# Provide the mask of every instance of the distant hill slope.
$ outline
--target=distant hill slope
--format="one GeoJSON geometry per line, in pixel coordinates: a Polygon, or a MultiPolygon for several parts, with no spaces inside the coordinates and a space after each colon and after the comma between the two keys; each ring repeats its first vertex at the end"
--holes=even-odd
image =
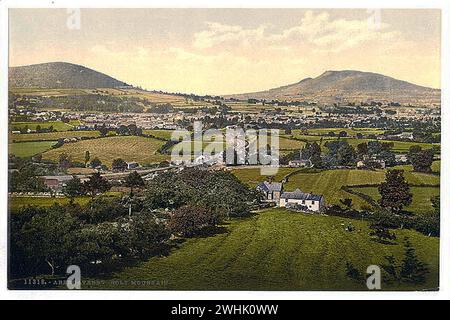
{"type": "Polygon", "coordinates": [[[107,75],[85,67],[84,66],[63,62],[46,63],[15,67],[9,67],[9,87],[28,88],[32,87],[43,88],[112,88],[128,86],[126,83],[117,80],[107,75]]]}
{"type": "Polygon", "coordinates": [[[382,101],[392,101],[399,102],[403,104],[409,103],[414,104],[440,104],[440,90],[417,85],[380,74],[368,72],[349,70],[342,71],[327,71],[315,78],[307,78],[300,81],[300,82],[264,91],[226,96],[235,98],[244,99],[250,98],[271,100],[274,99],[290,101],[315,101],[321,103],[348,102],[357,102],[373,100],[382,101]]]}

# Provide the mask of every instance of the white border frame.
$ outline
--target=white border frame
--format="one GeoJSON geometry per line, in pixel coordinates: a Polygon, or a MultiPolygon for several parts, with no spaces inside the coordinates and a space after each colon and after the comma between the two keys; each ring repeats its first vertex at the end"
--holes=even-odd
{"type": "Polygon", "coordinates": [[[110,7],[121,8],[187,8],[344,8],[434,8],[441,9],[441,90],[442,94],[441,107],[442,121],[441,168],[441,191],[441,218],[440,257],[440,290],[436,292],[404,292],[366,291],[362,292],[334,291],[149,291],[135,290],[131,291],[111,290],[100,291],[88,290],[77,291],[73,290],[55,291],[51,290],[27,291],[7,290],[7,283],[7,150],[8,134],[6,125],[0,125],[1,148],[0,153],[0,195],[0,207],[3,213],[0,219],[0,299],[68,299],[72,300],[87,299],[142,299],[163,300],[167,299],[184,300],[208,300],[215,299],[230,300],[269,299],[273,300],[354,299],[367,300],[396,299],[415,300],[450,299],[450,197],[448,193],[450,189],[450,141],[448,137],[450,129],[450,114],[445,112],[450,98],[449,80],[450,76],[450,2],[446,0],[343,0],[338,2],[331,0],[307,0],[296,2],[285,0],[262,0],[253,2],[249,0],[222,0],[218,1],[192,0],[188,2],[179,0],[158,0],[151,3],[144,0],[110,0],[106,3],[100,0],[81,0],[77,1],[57,0],[51,1],[29,0],[0,0],[0,75],[0,102],[0,120],[2,124],[7,124],[8,110],[8,80],[7,76],[8,64],[8,29],[8,8],[106,8],[110,7]]]}

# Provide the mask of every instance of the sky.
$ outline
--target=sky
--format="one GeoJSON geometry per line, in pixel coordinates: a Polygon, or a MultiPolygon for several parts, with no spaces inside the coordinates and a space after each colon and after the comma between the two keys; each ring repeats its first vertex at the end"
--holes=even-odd
{"type": "Polygon", "coordinates": [[[318,10],[308,9],[82,9],[78,12],[64,9],[9,9],[10,66],[16,66],[55,61],[64,61],[86,66],[133,85],[152,90],[219,95],[260,91],[297,82],[307,77],[316,77],[328,70],[355,70],[375,72],[428,87],[440,88],[440,11],[434,9],[378,10],[354,9],[318,10]]]}

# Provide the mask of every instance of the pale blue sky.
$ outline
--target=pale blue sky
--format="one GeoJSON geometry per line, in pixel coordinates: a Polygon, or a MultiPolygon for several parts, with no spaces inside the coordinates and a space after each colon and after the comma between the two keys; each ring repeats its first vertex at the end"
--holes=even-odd
{"type": "Polygon", "coordinates": [[[298,81],[306,77],[318,75],[326,70],[355,69],[382,73],[422,85],[440,87],[440,10],[385,10],[378,12],[357,9],[321,10],[287,9],[81,9],[80,30],[69,30],[66,25],[68,14],[65,9],[10,9],[10,65],[21,65],[52,61],[65,61],[82,64],[109,74],[124,81],[150,89],[217,94],[235,93],[265,89],[298,81]]]}

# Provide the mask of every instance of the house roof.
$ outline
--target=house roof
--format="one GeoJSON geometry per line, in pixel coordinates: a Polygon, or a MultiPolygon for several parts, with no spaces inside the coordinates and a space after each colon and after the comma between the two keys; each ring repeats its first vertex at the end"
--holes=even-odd
{"type": "Polygon", "coordinates": [[[283,184],[281,183],[275,182],[271,183],[266,181],[264,181],[257,186],[257,189],[267,192],[272,192],[277,191],[281,192],[283,184]]]}
{"type": "Polygon", "coordinates": [[[288,199],[307,200],[311,200],[320,201],[323,197],[322,195],[318,195],[307,193],[302,192],[300,189],[296,189],[295,191],[291,192],[283,192],[280,197],[284,199],[288,199]]]}

